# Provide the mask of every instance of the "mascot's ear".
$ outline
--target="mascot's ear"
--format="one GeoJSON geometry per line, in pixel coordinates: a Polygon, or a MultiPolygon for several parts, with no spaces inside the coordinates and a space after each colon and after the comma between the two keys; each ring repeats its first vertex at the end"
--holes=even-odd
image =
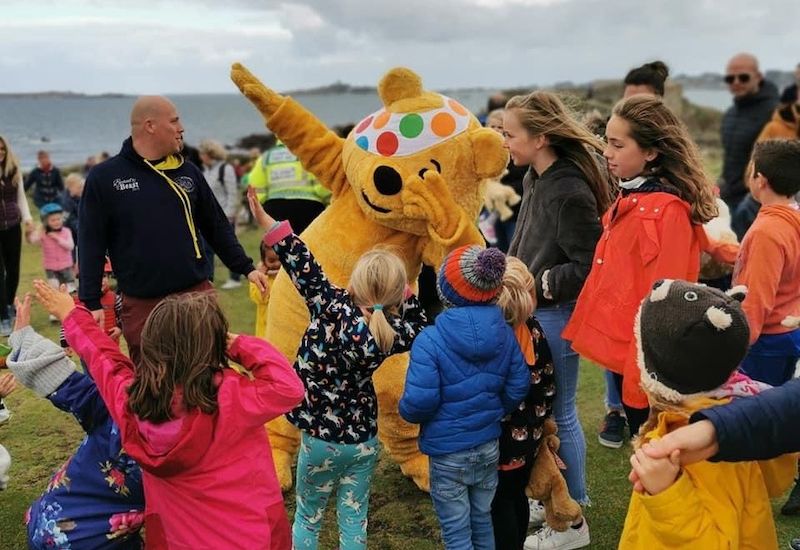
{"type": "Polygon", "coordinates": [[[378,93],[384,105],[389,108],[394,102],[419,97],[423,91],[421,78],[414,72],[409,69],[402,67],[396,67],[387,72],[381,79],[378,85],[378,93]]]}
{"type": "Polygon", "coordinates": [[[476,175],[481,179],[490,178],[495,178],[501,175],[507,166],[508,162],[508,154],[503,145],[503,140],[501,135],[492,129],[486,128],[480,128],[475,130],[470,131],[476,175]]]}

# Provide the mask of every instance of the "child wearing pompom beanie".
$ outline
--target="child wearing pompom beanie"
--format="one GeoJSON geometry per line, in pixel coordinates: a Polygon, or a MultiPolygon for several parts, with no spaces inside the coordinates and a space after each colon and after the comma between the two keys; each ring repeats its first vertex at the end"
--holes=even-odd
{"type": "Polygon", "coordinates": [[[498,443],[501,419],[515,409],[527,394],[529,386],[529,373],[512,328],[506,323],[502,312],[495,302],[501,291],[506,264],[505,255],[498,249],[464,246],[454,250],[445,259],[438,274],[437,287],[446,310],[437,317],[435,324],[423,330],[413,344],[404,392],[399,404],[399,412],[406,421],[421,424],[419,447],[430,459],[431,495],[446,548],[492,548],[494,543],[490,509],[497,483],[498,443]]]}

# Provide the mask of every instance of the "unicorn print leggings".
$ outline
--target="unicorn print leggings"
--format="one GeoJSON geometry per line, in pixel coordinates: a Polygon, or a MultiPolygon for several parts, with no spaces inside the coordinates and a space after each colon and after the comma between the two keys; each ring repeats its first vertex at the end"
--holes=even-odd
{"type": "Polygon", "coordinates": [[[328,500],[332,495],[336,499],[339,533],[339,550],[362,550],[366,548],[367,534],[367,517],[371,479],[377,462],[379,447],[377,436],[359,444],[338,444],[317,439],[301,430],[301,442],[296,475],[296,509],[292,532],[293,545],[296,550],[316,550],[323,516],[328,500]]]}

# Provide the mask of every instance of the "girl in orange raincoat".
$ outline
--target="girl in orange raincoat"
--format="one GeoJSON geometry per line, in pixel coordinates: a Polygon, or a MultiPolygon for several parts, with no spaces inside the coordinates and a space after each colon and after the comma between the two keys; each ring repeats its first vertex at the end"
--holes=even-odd
{"type": "Polygon", "coordinates": [[[632,438],[648,415],[648,401],[640,387],[633,335],[634,316],[643,298],[657,279],[670,278],[698,281],[700,251],[709,246],[702,224],[716,216],[717,210],[711,184],[704,173],[700,155],[685,125],[656,97],[635,95],[616,104],[606,130],[607,145],[604,152],[610,172],[619,179],[620,196],[602,218],[603,232],[596,248],[591,271],[578,299],[574,313],[563,334],[576,352],[613,372],[621,394],[632,438]]]}

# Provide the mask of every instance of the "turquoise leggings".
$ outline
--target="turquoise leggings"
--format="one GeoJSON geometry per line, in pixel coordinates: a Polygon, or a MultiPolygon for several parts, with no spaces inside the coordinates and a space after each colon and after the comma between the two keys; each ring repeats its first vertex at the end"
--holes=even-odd
{"type": "Polygon", "coordinates": [[[367,534],[367,517],[371,479],[377,462],[379,447],[377,436],[360,444],[340,444],[324,441],[310,436],[301,430],[301,442],[296,475],[296,510],[292,531],[293,546],[297,550],[316,550],[323,516],[329,497],[335,493],[339,531],[339,550],[361,550],[366,548],[367,534]]]}

